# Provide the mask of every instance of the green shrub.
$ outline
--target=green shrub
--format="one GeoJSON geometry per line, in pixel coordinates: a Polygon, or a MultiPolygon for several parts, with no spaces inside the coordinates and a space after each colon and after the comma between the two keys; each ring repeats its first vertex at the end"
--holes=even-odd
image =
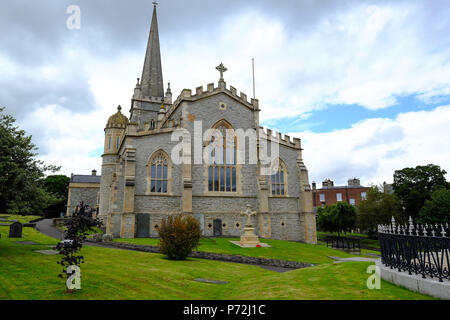
{"type": "Polygon", "coordinates": [[[174,260],[183,260],[191,253],[193,249],[197,247],[201,236],[201,230],[199,222],[196,219],[189,215],[180,214],[176,216],[170,216],[162,221],[162,223],[158,230],[160,239],[160,248],[162,253],[168,256],[169,259],[174,260]]]}

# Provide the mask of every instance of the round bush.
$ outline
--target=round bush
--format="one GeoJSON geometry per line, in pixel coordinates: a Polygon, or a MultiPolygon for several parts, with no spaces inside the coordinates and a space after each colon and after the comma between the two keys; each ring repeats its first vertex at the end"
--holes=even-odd
{"type": "Polygon", "coordinates": [[[162,253],[168,256],[169,259],[174,260],[183,260],[191,253],[193,249],[197,247],[201,236],[201,230],[199,222],[196,219],[189,215],[180,214],[176,216],[170,216],[162,221],[162,223],[158,230],[160,239],[160,248],[162,253]]]}

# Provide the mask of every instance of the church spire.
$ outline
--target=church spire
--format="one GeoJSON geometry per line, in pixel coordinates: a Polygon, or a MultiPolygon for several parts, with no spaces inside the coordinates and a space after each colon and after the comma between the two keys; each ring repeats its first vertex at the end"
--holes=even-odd
{"type": "Polygon", "coordinates": [[[162,72],[160,47],[157,16],[156,7],[157,3],[155,1],[151,26],[145,59],[141,81],[141,92],[144,97],[148,96],[158,98],[164,98],[163,76],[162,72]]]}

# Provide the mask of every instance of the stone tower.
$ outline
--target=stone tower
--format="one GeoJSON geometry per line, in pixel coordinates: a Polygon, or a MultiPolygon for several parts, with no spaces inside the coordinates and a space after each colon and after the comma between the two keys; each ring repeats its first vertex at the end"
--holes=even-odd
{"type": "Polygon", "coordinates": [[[161,57],[156,4],[154,6],[152,19],[144,63],[142,74],[142,78],[138,79],[134,92],[131,105],[131,122],[138,124],[138,127],[141,131],[147,123],[151,128],[158,119],[158,113],[161,113],[161,104],[172,104],[172,95],[169,84],[166,94],[164,94],[163,74],[162,69],[161,57]]]}
{"type": "Polygon", "coordinates": [[[105,128],[105,135],[104,152],[102,158],[102,171],[100,189],[99,217],[105,221],[106,215],[115,208],[110,208],[110,197],[114,194],[110,192],[115,178],[116,168],[118,161],[118,149],[125,135],[126,128],[129,122],[127,118],[121,113],[121,106],[119,106],[117,112],[109,118],[105,128]]]}

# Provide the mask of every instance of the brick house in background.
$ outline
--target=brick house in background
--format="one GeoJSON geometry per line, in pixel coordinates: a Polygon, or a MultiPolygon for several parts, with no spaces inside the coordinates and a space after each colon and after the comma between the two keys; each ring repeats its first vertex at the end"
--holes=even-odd
{"type": "Polygon", "coordinates": [[[322,188],[317,189],[315,181],[312,183],[313,193],[313,204],[315,211],[319,207],[326,205],[332,205],[338,203],[336,202],[344,201],[352,205],[358,205],[362,200],[366,199],[367,195],[368,187],[361,186],[359,179],[356,178],[348,180],[348,186],[334,186],[334,182],[332,180],[328,179],[322,182],[322,188]]]}

